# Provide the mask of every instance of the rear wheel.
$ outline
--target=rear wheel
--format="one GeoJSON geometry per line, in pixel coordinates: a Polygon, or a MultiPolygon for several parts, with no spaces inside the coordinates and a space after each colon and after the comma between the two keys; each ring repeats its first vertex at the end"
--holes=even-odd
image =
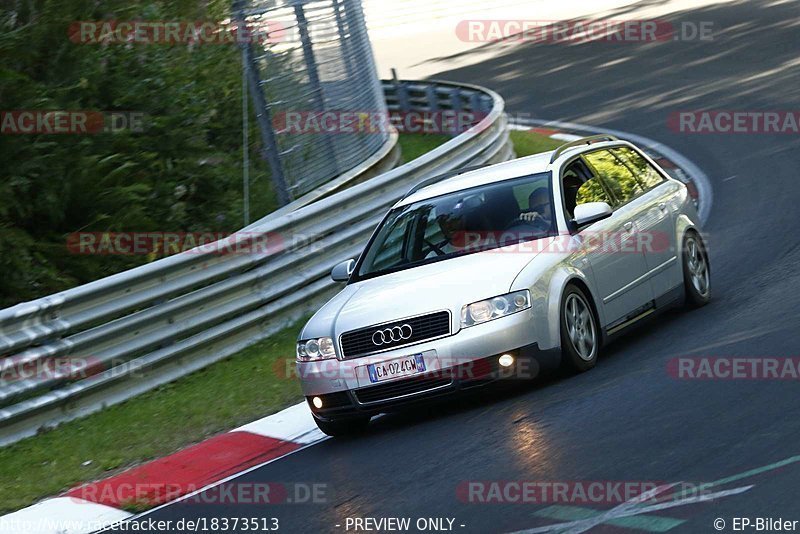
{"type": "Polygon", "coordinates": [[[600,334],[594,313],[587,297],[581,289],[573,285],[569,285],[565,291],[562,300],[560,319],[562,358],[562,367],[573,372],[581,372],[589,370],[595,366],[600,347],[600,334]]]}
{"type": "Polygon", "coordinates": [[[315,418],[315,421],[319,429],[324,433],[330,436],[344,436],[356,434],[365,431],[370,420],[370,416],[337,420],[331,420],[325,421],[315,418]]]}
{"type": "Polygon", "coordinates": [[[691,232],[684,237],[683,248],[683,263],[684,283],[687,307],[697,308],[707,304],[710,300],[710,268],[707,254],[702,241],[698,234],[691,232]]]}

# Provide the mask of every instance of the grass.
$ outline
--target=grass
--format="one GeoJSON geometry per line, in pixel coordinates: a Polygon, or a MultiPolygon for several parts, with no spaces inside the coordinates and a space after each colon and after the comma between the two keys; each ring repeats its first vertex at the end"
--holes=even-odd
{"type": "MultiPolygon", "coordinates": [[[[522,157],[552,150],[563,144],[563,142],[533,131],[524,131],[512,130],[510,136],[517,156],[522,157]]],[[[430,151],[452,138],[442,134],[400,134],[398,141],[401,147],[404,161],[408,162],[430,151]]]]}
{"type": "MultiPolygon", "coordinates": [[[[285,369],[293,365],[295,340],[298,324],[213,365],[128,401],[0,449],[0,513],[12,511],[29,505],[42,498],[58,494],[82,482],[104,478],[130,467],[171,453],[211,436],[275,412],[303,399],[296,379],[286,379],[285,369]]],[[[408,161],[446,142],[450,137],[443,135],[404,134],[399,137],[404,157],[408,161]]],[[[534,132],[512,131],[511,136],[517,155],[522,156],[553,149],[561,143],[534,132]]]]}
{"type": "Polygon", "coordinates": [[[563,142],[532,131],[522,131],[514,130],[510,132],[510,137],[513,143],[515,151],[518,157],[522,157],[552,150],[565,143],[563,142]]]}
{"type": "Polygon", "coordinates": [[[42,498],[58,494],[82,482],[104,478],[131,466],[166,455],[211,436],[273,413],[302,399],[298,381],[287,379],[285,369],[294,363],[294,348],[298,324],[213,365],[125,402],[0,449],[0,513],[12,511],[29,505],[42,498]]]}
{"type": "Polygon", "coordinates": [[[443,134],[417,134],[401,133],[398,140],[402,153],[403,161],[408,162],[417,158],[443,144],[453,138],[443,134]]]}

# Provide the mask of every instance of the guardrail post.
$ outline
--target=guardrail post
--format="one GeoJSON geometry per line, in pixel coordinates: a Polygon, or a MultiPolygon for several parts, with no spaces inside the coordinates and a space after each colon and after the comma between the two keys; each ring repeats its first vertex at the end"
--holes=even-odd
{"type": "MultiPolygon", "coordinates": [[[[456,114],[458,117],[463,109],[463,106],[461,98],[461,91],[459,87],[454,87],[449,90],[449,97],[451,108],[456,114]]],[[[449,134],[454,137],[463,132],[458,132],[458,128],[456,128],[449,134]]]]}
{"type": "Polygon", "coordinates": [[[408,90],[404,83],[398,79],[396,70],[394,68],[391,70],[393,82],[395,86],[395,91],[398,102],[398,107],[401,112],[406,113],[410,111],[410,103],[408,90]]]}
{"type": "Polygon", "coordinates": [[[428,85],[426,88],[426,98],[428,101],[428,106],[429,110],[434,112],[439,111],[440,107],[438,101],[438,97],[436,89],[433,85],[428,85]]]}
{"type": "Polygon", "coordinates": [[[477,92],[473,92],[470,96],[470,104],[472,112],[477,112],[481,111],[481,103],[480,96],[477,92]]]}

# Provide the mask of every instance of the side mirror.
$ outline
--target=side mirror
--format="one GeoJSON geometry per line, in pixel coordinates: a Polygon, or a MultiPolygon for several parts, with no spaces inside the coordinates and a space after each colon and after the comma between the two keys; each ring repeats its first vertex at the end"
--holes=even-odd
{"type": "Polygon", "coordinates": [[[610,217],[613,213],[611,206],[605,202],[590,202],[576,206],[574,213],[574,222],[580,227],[610,217]]]}
{"type": "Polygon", "coordinates": [[[331,272],[331,277],[334,281],[339,282],[347,282],[354,269],[356,263],[354,259],[350,259],[336,265],[331,272]]]}

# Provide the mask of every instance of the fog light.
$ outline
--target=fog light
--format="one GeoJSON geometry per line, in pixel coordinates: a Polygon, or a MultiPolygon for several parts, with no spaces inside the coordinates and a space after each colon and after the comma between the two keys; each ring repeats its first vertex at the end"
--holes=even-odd
{"type": "Polygon", "coordinates": [[[312,399],[312,403],[316,409],[321,409],[323,405],[323,400],[319,397],[313,397],[312,399]]]}
{"type": "Polygon", "coordinates": [[[510,354],[502,354],[498,360],[499,365],[503,367],[509,367],[513,365],[514,363],[514,357],[510,354]]]}

